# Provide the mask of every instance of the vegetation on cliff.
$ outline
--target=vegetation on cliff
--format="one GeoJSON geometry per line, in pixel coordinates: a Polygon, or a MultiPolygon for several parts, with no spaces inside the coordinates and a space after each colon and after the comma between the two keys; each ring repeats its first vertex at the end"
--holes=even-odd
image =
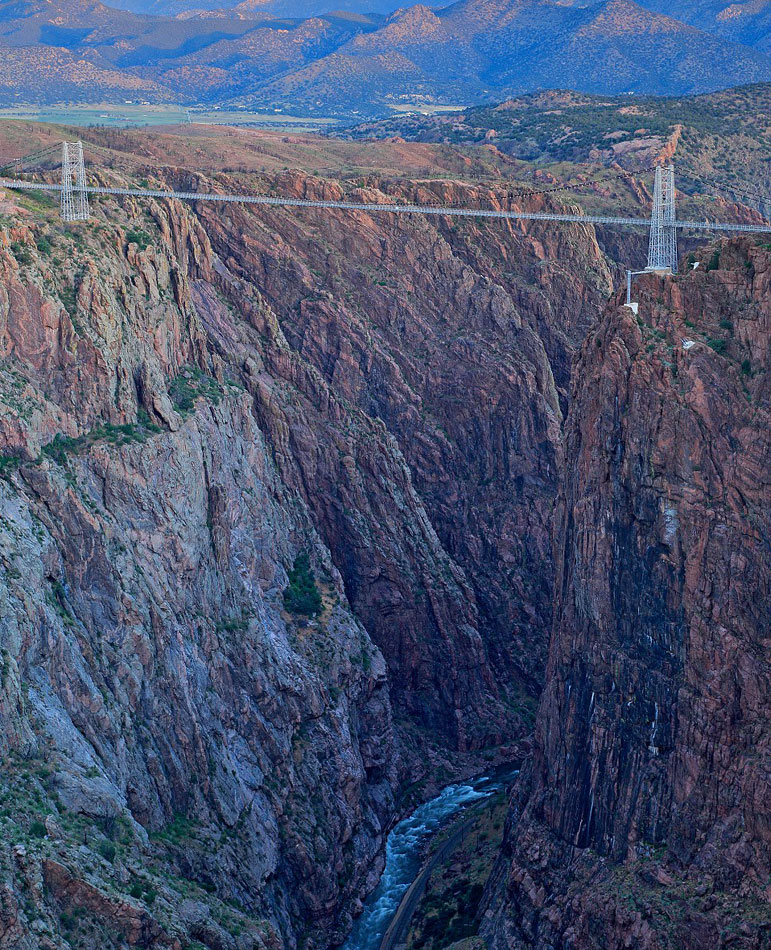
{"type": "Polygon", "coordinates": [[[288,575],[288,584],[284,592],[283,600],[286,610],[290,613],[313,617],[320,611],[322,604],[321,594],[316,584],[314,573],[310,565],[309,555],[306,551],[302,551],[295,557],[293,566],[288,575]]]}

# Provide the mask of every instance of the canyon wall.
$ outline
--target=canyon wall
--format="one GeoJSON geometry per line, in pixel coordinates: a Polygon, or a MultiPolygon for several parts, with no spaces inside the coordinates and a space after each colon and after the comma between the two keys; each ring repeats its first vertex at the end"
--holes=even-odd
{"type": "Polygon", "coordinates": [[[0,250],[0,337],[2,348],[2,672],[0,748],[4,762],[3,896],[0,902],[0,946],[12,947],[62,946],[52,935],[65,931],[76,945],[178,946],[182,936],[225,947],[275,945],[299,930],[330,929],[345,898],[357,896],[362,874],[376,860],[393,804],[395,754],[385,663],[346,601],[342,582],[303,502],[282,483],[245,388],[224,376],[210,346],[185,257],[208,253],[207,237],[191,217],[177,220],[177,246],[141,247],[146,237],[114,223],[46,233],[13,206],[4,220],[0,250]],[[299,551],[309,552],[324,594],[324,612],[309,625],[282,609],[288,569],[299,551]]]}
{"type": "Polygon", "coordinates": [[[771,939],[771,835],[770,658],[771,418],[771,253],[749,241],[732,241],[693,256],[700,266],[674,278],[644,277],[638,283],[639,315],[615,303],[585,342],[575,373],[566,437],[565,472],[555,544],[557,578],[554,628],[545,689],[538,715],[535,754],[515,793],[504,850],[489,892],[483,932],[496,950],[524,947],[762,947],[771,939]]]}
{"type": "MultiPolygon", "coordinates": [[[[495,744],[529,730],[535,699],[542,685],[551,609],[551,518],[558,485],[562,415],[566,402],[572,356],[609,291],[612,277],[591,231],[512,228],[484,222],[418,219],[325,211],[300,215],[269,212],[256,228],[249,212],[233,207],[226,216],[206,206],[199,209],[214,248],[241,282],[260,286],[292,348],[308,361],[350,411],[380,421],[395,441],[423,510],[408,521],[428,519],[441,547],[422,553],[388,510],[362,525],[360,499],[340,505],[340,491],[350,478],[345,464],[328,448],[321,459],[299,450],[278,458],[282,476],[302,493],[345,581],[347,596],[388,660],[396,713],[424,722],[460,749],[495,744]]],[[[374,180],[347,197],[359,201],[404,200],[424,204],[493,205],[502,201],[482,189],[451,181],[416,185],[374,180]]],[[[343,192],[336,184],[288,173],[278,183],[279,192],[310,198],[342,198],[343,192]]],[[[392,479],[385,467],[380,475],[387,485],[392,479]]]]}
{"type": "MultiPolygon", "coordinates": [[[[433,782],[476,768],[528,735],[543,674],[550,614],[552,513],[561,463],[561,428],[572,355],[610,285],[608,268],[589,229],[559,232],[328,213],[191,208],[172,203],[101,202],[89,223],[64,228],[49,199],[5,197],[0,205],[0,570],[0,745],[4,769],[0,784],[0,948],[210,945],[223,948],[324,947],[341,940],[359,897],[375,883],[396,795],[410,782],[417,797],[433,782]],[[307,553],[324,601],[321,615],[309,621],[284,609],[288,572],[299,553],[307,553]]],[[[490,198],[459,184],[380,184],[386,193],[429,199],[437,188],[459,203],[490,198]]],[[[286,174],[275,186],[308,195],[340,194],[335,183],[286,174]]]]}

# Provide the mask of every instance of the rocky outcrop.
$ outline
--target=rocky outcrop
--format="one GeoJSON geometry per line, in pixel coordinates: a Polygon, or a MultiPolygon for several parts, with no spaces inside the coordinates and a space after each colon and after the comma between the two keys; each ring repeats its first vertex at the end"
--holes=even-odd
{"type": "Polygon", "coordinates": [[[46,887],[56,901],[66,909],[86,910],[95,916],[109,922],[130,947],[182,949],[180,941],[169,937],[145,909],[124,901],[112,899],[103,892],[74,875],[63,865],[55,861],[48,859],[43,861],[43,878],[46,887]]]}
{"type": "Polygon", "coordinates": [[[0,397],[3,404],[0,519],[0,741],[4,832],[0,855],[4,888],[0,916],[0,947],[76,946],[176,946],[207,932],[207,947],[267,948],[335,930],[346,902],[357,897],[376,861],[392,809],[396,775],[388,685],[382,656],[348,606],[341,580],[302,500],[282,482],[244,387],[225,378],[196,305],[187,256],[206,258],[207,238],[192,218],[178,221],[179,255],[114,217],[111,223],[66,231],[11,209],[19,224],[6,224],[0,249],[0,397]],[[307,550],[322,588],[324,611],[311,623],[285,613],[282,595],[293,558],[307,550]]]}
{"type": "Polygon", "coordinates": [[[557,575],[555,625],[532,765],[515,795],[505,849],[490,892],[484,931],[493,947],[761,947],[771,939],[770,836],[769,629],[769,540],[771,533],[769,343],[771,339],[771,257],[767,249],[739,240],[696,255],[701,267],[674,278],[646,277],[639,282],[639,315],[614,305],[586,342],[576,369],[567,431],[565,481],[556,541],[557,575]]]}
{"type": "MultiPolygon", "coordinates": [[[[545,661],[552,567],[550,540],[570,360],[609,284],[609,272],[591,231],[548,232],[474,224],[273,211],[102,204],[90,224],[64,229],[45,200],[28,209],[5,198],[0,229],[0,591],[2,793],[9,805],[3,846],[0,946],[29,948],[62,939],[94,949],[133,939],[200,943],[232,949],[327,946],[343,937],[358,897],[378,878],[384,834],[399,786],[412,783],[414,795],[440,775],[462,774],[528,734],[545,661]],[[283,594],[295,556],[309,554],[325,606],[313,621],[286,612],[283,594]],[[580,281],[564,262],[581,261],[580,281]]],[[[461,203],[509,200],[455,183],[410,185],[372,180],[361,194],[461,203]]],[[[339,185],[288,173],[276,186],[300,194],[340,195],[339,185]]]]}

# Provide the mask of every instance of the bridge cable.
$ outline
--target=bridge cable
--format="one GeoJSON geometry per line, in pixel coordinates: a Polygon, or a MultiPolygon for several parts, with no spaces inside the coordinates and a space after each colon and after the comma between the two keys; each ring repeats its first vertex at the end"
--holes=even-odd
{"type": "Polygon", "coordinates": [[[750,192],[733,186],[727,183],[705,177],[691,172],[684,171],[678,166],[677,173],[679,177],[683,177],[718,188],[721,188],[730,193],[742,197],[755,199],[766,205],[771,205],[771,196],[765,195],[755,192],[750,192]]]}
{"type": "Polygon", "coordinates": [[[49,153],[61,152],[61,142],[42,149],[41,149],[27,155],[14,159],[7,163],[0,166],[0,172],[18,166],[22,166],[26,164],[33,164],[38,161],[49,153]]]}

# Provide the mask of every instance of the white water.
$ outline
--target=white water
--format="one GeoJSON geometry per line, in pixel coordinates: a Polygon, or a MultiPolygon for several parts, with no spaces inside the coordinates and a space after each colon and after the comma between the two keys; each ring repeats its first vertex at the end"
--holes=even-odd
{"type": "Polygon", "coordinates": [[[377,950],[404,894],[420,870],[424,847],[432,836],[460,809],[472,803],[489,797],[502,788],[507,780],[511,780],[516,773],[509,768],[504,775],[483,776],[465,783],[445,787],[437,797],[419,807],[407,818],[398,823],[389,834],[386,846],[386,862],[383,874],[377,887],[367,900],[362,913],[355,923],[351,934],[344,946],[344,950],[377,950]]]}

